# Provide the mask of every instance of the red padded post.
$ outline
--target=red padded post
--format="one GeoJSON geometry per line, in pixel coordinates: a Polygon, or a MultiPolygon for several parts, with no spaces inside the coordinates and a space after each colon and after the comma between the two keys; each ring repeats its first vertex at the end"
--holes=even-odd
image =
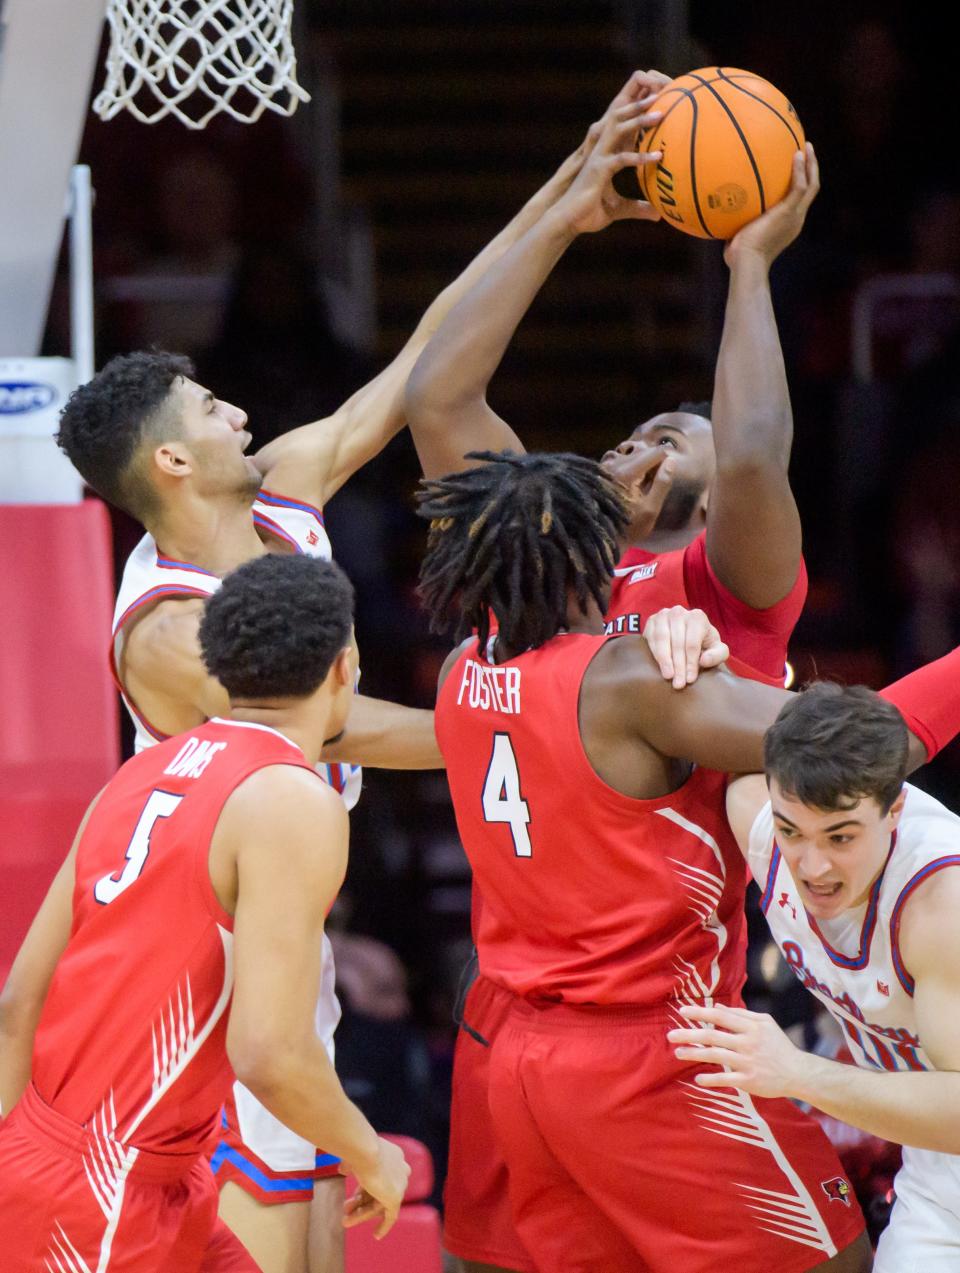
{"type": "Polygon", "coordinates": [[[4,898],[4,918],[0,930],[0,977],[2,981],[43,896],[69,846],[87,804],[119,765],[118,706],[107,663],[113,602],[113,574],[109,517],[101,501],[89,500],[73,506],[0,505],[0,574],[4,597],[0,670],[0,871],[4,898]]]}

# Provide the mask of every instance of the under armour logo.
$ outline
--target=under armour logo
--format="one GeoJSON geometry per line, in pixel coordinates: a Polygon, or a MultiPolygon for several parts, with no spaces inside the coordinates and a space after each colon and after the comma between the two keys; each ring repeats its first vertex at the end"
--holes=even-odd
{"type": "Polygon", "coordinates": [[[781,894],[778,904],[780,908],[789,908],[791,912],[793,919],[796,920],[796,909],[790,901],[788,892],[784,890],[781,894]]]}
{"type": "Polygon", "coordinates": [[[319,538],[315,531],[312,528],[308,530],[306,537],[308,544],[314,546],[318,544],[319,538]]]}
{"type": "Polygon", "coordinates": [[[888,985],[879,979],[877,979],[876,985],[879,992],[885,996],[889,997],[890,991],[888,985]]]}

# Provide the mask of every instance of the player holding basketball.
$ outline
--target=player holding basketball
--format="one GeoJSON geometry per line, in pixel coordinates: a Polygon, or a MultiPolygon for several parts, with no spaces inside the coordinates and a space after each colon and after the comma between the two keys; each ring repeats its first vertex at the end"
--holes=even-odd
{"type": "MultiPolygon", "coordinates": [[[[736,670],[782,686],[788,643],[806,595],[799,517],[788,479],[792,424],[788,389],[769,287],[769,266],[798,234],[819,188],[817,161],[810,147],[795,159],[792,189],[785,200],[739,233],[724,249],[731,282],[715,379],[713,421],[687,410],[656,416],[642,424],[602,462],[627,492],[631,519],[619,543],[620,558],[606,615],[611,632],[641,632],[647,615],[673,604],[702,607],[728,642],[736,670]]],[[[581,233],[598,230],[625,216],[648,218],[651,210],[619,197],[609,183],[633,138],[629,124],[616,118],[634,88],[630,84],[592,133],[593,150],[565,196],[503,256],[448,316],[418,361],[406,389],[411,430],[427,477],[464,467],[466,453],[475,449],[524,449],[510,426],[490,410],[486,389],[524,313],[569,244],[581,233]]],[[[469,990],[457,1045],[445,1221],[445,1244],[472,1268],[530,1269],[531,1263],[516,1239],[507,1205],[505,1177],[485,1113],[486,1049],[507,1009],[506,1001],[481,974],[469,990]]],[[[644,87],[652,90],[667,80],[653,72],[644,87]]]]}
{"type": "MultiPolygon", "coordinates": [[[[403,426],[403,385],[419,353],[450,307],[566,188],[583,160],[580,152],[570,158],[460,277],[435,301],[396,360],[330,418],[290,431],[249,459],[246,414],[196,383],[188,361],[168,355],[135,354],[113,362],[74,395],[63,416],[59,441],[89,484],[144,523],[148,532],[127,563],[115,613],[113,657],[116,675],[136,725],[139,748],[226,710],[224,691],[202,666],[196,634],[203,598],[217,589],[222,573],[262,553],[330,554],[321,509],[334,492],[403,426]]],[[[309,1263],[314,1273],[332,1273],[342,1260],[338,1163],[284,1128],[238,1085],[229,1108],[224,1140],[213,1159],[223,1186],[221,1211],[269,1273],[302,1273],[309,1263]]],[[[345,740],[328,757],[393,767],[429,767],[441,764],[433,732],[432,715],[358,697],[345,740]]],[[[330,1047],[339,1012],[333,992],[332,959],[328,959],[317,1026],[330,1047]]],[[[350,801],[356,798],[360,774],[334,763],[328,774],[350,801]]],[[[634,106],[635,124],[643,122],[644,109],[634,106]]]]}
{"type": "MultiPolygon", "coordinates": [[[[788,697],[784,690],[712,672],[679,695],[661,678],[641,637],[603,635],[603,616],[618,537],[627,521],[615,485],[592,463],[573,456],[485,454],[477,467],[424,484],[420,512],[432,525],[421,581],[425,602],[438,621],[452,608],[473,635],[449,656],[442,674],[435,717],[461,836],[484,897],[476,938],[485,975],[513,995],[510,1016],[493,1041],[488,1099],[508,1165],[511,1201],[519,1235],[540,1273],[612,1273],[643,1268],[708,1273],[727,1263],[745,1272],[867,1268],[870,1254],[859,1217],[846,1197],[837,1206],[826,1186],[843,1179],[836,1157],[816,1126],[789,1103],[730,1098],[724,1107],[702,1100],[694,1066],[679,1066],[664,1037],[680,1003],[738,1002],[743,979],[745,865],[725,821],[723,770],[758,766],[764,732],[788,697]]],[[[893,695],[910,706],[913,764],[926,755],[920,736],[953,734],[960,725],[955,655],[894,686],[893,695]],[[950,728],[927,729],[928,699],[939,696],[950,728]]]]}
{"type": "Polygon", "coordinates": [[[762,905],[778,946],[800,980],[833,1013],[858,1068],[799,1052],[770,1017],[731,1007],[692,1007],[682,1010],[690,1025],[671,1034],[678,1058],[723,1066],[724,1074],[701,1072],[702,1100],[727,1100],[729,1087],[760,1097],[791,1097],[904,1146],[903,1165],[894,1182],[897,1200],[876,1254],[876,1273],[951,1273],[960,1266],[960,969],[960,818],[922,791],[907,784],[907,735],[901,715],[868,690],[820,683],[786,705],[765,738],[765,777],[754,774],[731,783],[727,798],[730,824],[763,892],[762,905]]]}
{"type": "Polygon", "coordinates": [[[291,558],[251,562],[231,576],[208,606],[199,632],[209,673],[229,689],[231,712],[129,760],[94,801],[19,953],[0,1001],[0,1225],[5,1273],[34,1273],[35,1269],[231,1273],[260,1268],[217,1217],[217,1192],[207,1155],[235,1071],[277,1116],[311,1142],[322,1139],[357,1176],[361,1192],[346,1205],[345,1224],[378,1215],[383,1235],[395,1220],[410,1172],[398,1147],[381,1140],[343,1091],[310,1019],[320,982],[323,922],[342,882],[347,861],[348,821],[342,801],[314,771],[324,740],[341,731],[352,704],[358,657],[352,633],[352,588],[333,563],[291,558]]]}

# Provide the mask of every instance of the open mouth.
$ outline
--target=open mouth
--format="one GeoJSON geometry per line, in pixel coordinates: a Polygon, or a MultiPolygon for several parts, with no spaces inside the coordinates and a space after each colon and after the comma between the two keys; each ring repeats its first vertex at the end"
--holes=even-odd
{"type": "Polygon", "coordinates": [[[842,882],[837,882],[818,884],[814,884],[807,881],[803,881],[804,887],[811,897],[822,900],[831,898],[837,895],[842,887],[842,882]]]}

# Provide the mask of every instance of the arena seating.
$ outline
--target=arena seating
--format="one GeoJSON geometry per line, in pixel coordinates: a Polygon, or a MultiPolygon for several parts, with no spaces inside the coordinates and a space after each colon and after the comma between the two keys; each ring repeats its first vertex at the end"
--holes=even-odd
{"type": "MultiPolygon", "coordinates": [[[[346,1232],[346,1273],[383,1273],[386,1268],[392,1273],[441,1273],[442,1265],[439,1215],[434,1207],[424,1202],[434,1187],[434,1171],[430,1152],[421,1142],[408,1136],[386,1136],[401,1147],[411,1167],[411,1174],[405,1201],[395,1225],[385,1239],[378,1241],[374,1236],[375,1226],[369,1222],[346,1232]]],[[[356,1182],[352,1178],[347,1181],[347,1197],[356,1188],[356,1182]]]]}
{"type": "Polygon", "coordinates": [[[119,765],[117,698],[109,676],[107,657],[113,601],[113,578],[109,521],[104,507],[97,499],[70,506],[0,505],[0,573],[4,586],[5,615],[0,673],[0,820],[0,871],[4,880],[3,923],[0,927],[0,983],[49,884],[66,853],[86,806],[119,765]]]}

